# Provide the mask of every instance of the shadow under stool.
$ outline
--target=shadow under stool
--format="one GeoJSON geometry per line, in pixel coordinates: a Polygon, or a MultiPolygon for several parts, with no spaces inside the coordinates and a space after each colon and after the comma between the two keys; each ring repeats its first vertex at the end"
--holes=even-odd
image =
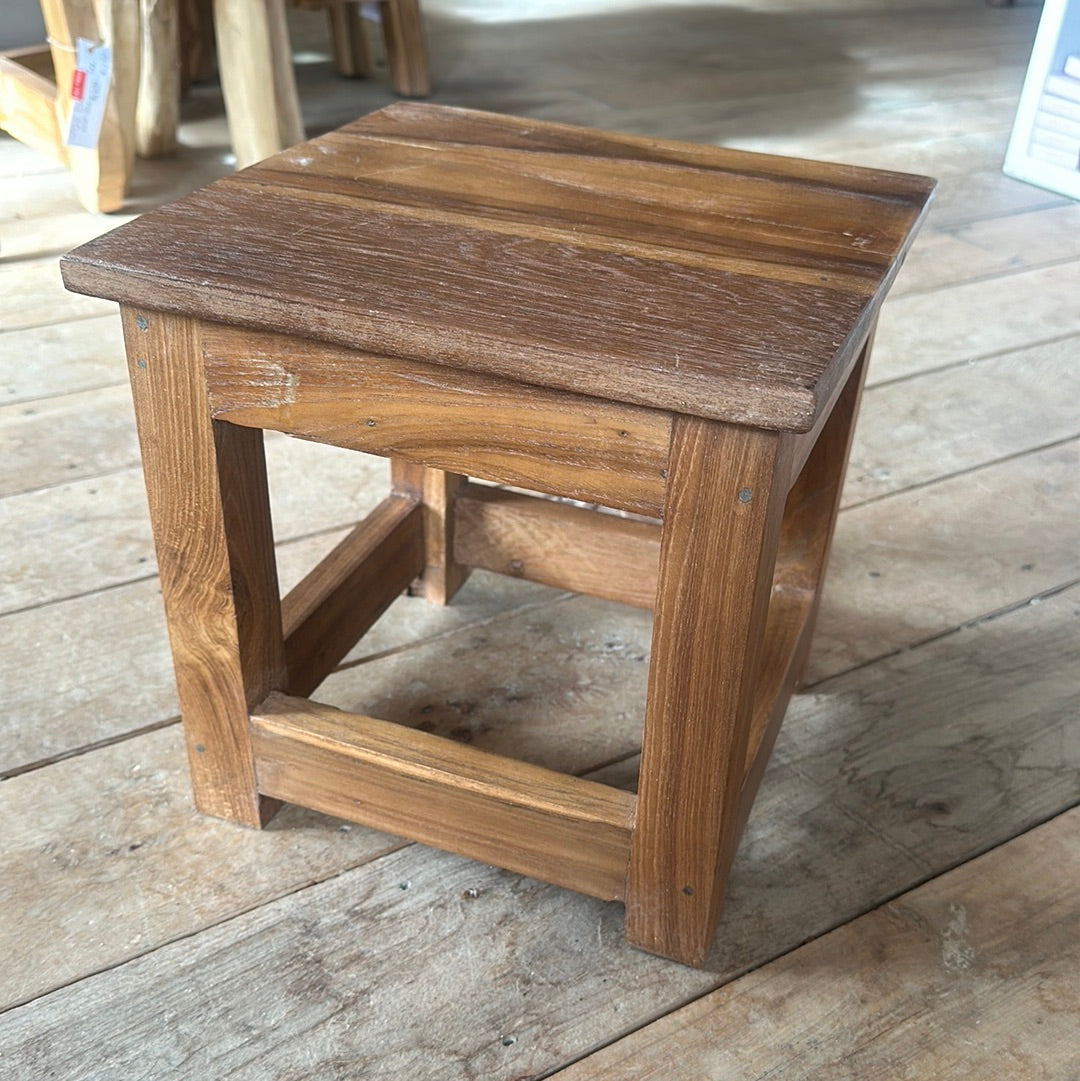
{"type": "Polygon", "coordinates": [[[146,481],[195,798],[201,810],[258,827],[286,800],[624,904],[629,942],[683,963],[702,964],[716,924],[729,866],[788,701],[805,664],[876,314],[925,211],[934,183],[921,177],[621,135],[470,111],[401,103],[277,155],[88,243],[62,261],[68,288],[120,301],[146,481]],[[655,613],[637,794],[504,757],[384,720],[342,712],[307,697],[386,608],[416,580],[429,601],[446,604],[474,566],[653,609],[655,613]],[[392,486],[384,501],[286,597],[279,599],[262,440],[265,428],[390,458],[392,486]],[[629,513],[626,517],[472,481],[470,477],[629,513]]]}

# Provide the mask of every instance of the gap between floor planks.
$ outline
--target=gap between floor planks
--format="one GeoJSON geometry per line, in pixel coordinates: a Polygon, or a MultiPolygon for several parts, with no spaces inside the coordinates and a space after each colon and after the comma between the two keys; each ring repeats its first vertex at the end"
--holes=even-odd
{"type": "MultiPolygon", "coordinates": [[[[963,476],[852,509],[841,516],[831,562],[830,576],[808,676],[811,680],[869,662],[1056,587],[1075,576],[1075,547],[1069,523],[1080,515],[1073,477],[1080,446],[1077,442],[1037,451],[980,471],[980,484],[970,485],[963,476]],[[1055,527],[1033,536],[1030,521],[1043,520],[1055,527]]],[[[12,643],[3,653],[11,689],[7,691],[9,752],[3,766],[9,770],[71,750],[73,745],[117,736],[124,723],[112,703],[124,701],[122,717],[139,716],[144,721],[171,716],[175,709],[167,651],[153,582],[145,581],[77,602],[70,601],[0,620],[12,643]],[[57,657],[34,646],[63,620],[63,627],[86,626],[91,612],[95,643],[86,643],[97,660],[90,696],[82,667],[75,665],[65,682],[57,683],[57,657]],[[44,681],[55,688],[43,703],[34,692],[44,681]],[[116,665],[103,661],[102,642],[107,653],[115,653],[116,665]]],[[[399,602],[373,632],[375,643],[390,634],[397,642],[416,632],[416,621],[465,618],[462,605],[439,612],[413,602],[399,602]]],[[[495,577],[495,604],[499,590],[523,589],[529,584],[495,577]]],[[[586,609],[601,602],[579,601],[586,609]]]]}
{"type": "MultiPolygon", "coordinates": [[[[1078,434],[1071,402],[1080,394],[1080,377],[1072,360],[1080,338],[1071,338],[881,383],[866,389],[845,490],[845,508],[989,467],[1012,457],[1056,445],[1078,434]],[[969,434],[978,425],[981,441],[974,445],[969,434]]],[[[93,582],[110,588],[152,576],[153,558],[139,466],[118,466],[108,473],[88,462],[79,472],[92,474],[78,479],[57,478],[48,493],[42,488],[7,495],[5,504],[11,525],[28,542],[0,580],[0,612],[12,613],[86,594],[93,582]],[[58,553],[50,535],[57,522],[64,522],[65,547],[58,553]],[[108,505],[111,529],[104,533],[100,506],[108,505]]],[[[382,463],[343,452],[273,436],[266,441],[278,542],[312,536],[347,525],[372,505],[382,463]]],[[[117,396],[121,429],[130,412],[126,392],[117,396]]],[[[72,435],[81,452],[93,443],[77,431],[72,435]]],[[[33,419],[51,427],[54,417],[46,411],[33,419]]]]}
{"type": "MultiPolygon", "coordinates": [[[[1076,679],[1061,662],[1069,655],[1080,598],[1075,590],[1041,611],[1025,610],[856,675],[839,677],[795,702],[739,860],[732,901],[710,964],[709,985],[759,963],[994,844],[1068,806],[1075,798],[1077,734],[1070,722],[1076,679]],[[1026,696],[1027,679],[1037,679],[1046,690],[1038,703],[1026,696]],[[1012,810],[1006,826],[988,811],[1005,800],[1012,810]],[[933,717],[944,710],[953,718],[949,733],[943,733],[933,717]],[[940,754],[940,769],[926,768],[940,754]]],[[[283,879],[304,894],[294,915],[254,914],[256,922],[311,924],[309,875],[339,875],[353,862],[387,850],[390,840],[357,828],[351,841],[326,820],[294,809],[279,825],[284,833],[254,833],[195,814],[190,807],[175,730],[71,760],[34,782],[29,778],[0,785],[0,800],[10,800],[15,848],[6,855],[17,873],[0,876],[31,908],[8,925],[7,934],[19,935],[65,911],[66,939],[37,936],[43,943],[55,941],[49,965],[7,969],[7,1004],[30,996],[48,971],[63,983],[79,977],[70,966],[89,952],[109,967],[219,921],[229,949],[258,949],[249,929],[235,920],[262,890],[278,897],[283,879]],[[92,911],[131,912],[147,941],[131,943],[98,936],[90,910],[73,906],[63,891],[78,888],[84,896],[89,880],[104,891],[92,911]],[[199,865],[191,853],[232,870],[220,883],[199,874],[186,886],[175,880],[199,865]],[[96,819],[82,813],[83,794],[104,807],[96,819]],[[27,782],[46,795],[35,803],[19,795],[27,782]],[[281,861],[282,880],[270,872],[281,861]]],[[[601,910],[610,935],[617,934],[618,914],[579,897],[418,848],[369,873],[380,879],[447,873],[453,881],[472,876],[482,890],[511,891],[498,912],[473,931],[515,968],[519,935],[505,904],[542,902],[533,917],[552,934],[578,940],[586,923],[601,910]],[[568,926],[547,921],[557,911],[568,926]]],[[[353,934],[363,941],[364,916],[336,894],[373,898],[371,890],[358,882],[318,901],[319,921],[360,921],[353,934]]],[[[694,974],[650,958],[652,1008],[665,997],[672,1008],[694,974]],[[668,989],[665,971],[679,988],[668,989]]],[[[641,956],[613,941],[588,947],[580,968],[642,962],[641,956]]],[[[97,1010],[109,1018],[125,985],[112,982],[97,1010]]],[[[390,943],[373,951],[378,965],[399,967],[390,943]]],[[[211,948],[198,986],[215,986],[211,948]]],[[[583,979],[590,996],[607,995],[602,979],[583,979]]],[[[175,960],[163,954],[154,963],[161,981],[175,960]]],[[[622,784],[633,778],[624,766],[603,778],[622,784]]],[[[407,919],[424,920],[422,897],[407,919]]],[[[502,708],[496,701],[479,704],[481,714],[502,708]]],[[[587,724],[603,724],[602,712],[593,709],[587,724]]],[[[98,976],[80,993],[96,997],[98,976]]],[[[651,1017],[642,1003],[638,1023],[651,1017]]]]}
{"type": "Polygon", "coordinates": [[[566,1081],[619,1077],[623,1081],[738,1076],[748,1081],[781,1075],[791,1080],[823,1077],[917,1076],[956,1081],[1005,1073],[1031,1081],[1073,1081],[1080,1069],[1075,1033],[1077,1004],[1074,977],[1080,958],[1080,908],[1068,875],[1080,876],[1080,809],[1073,809],[664,1017],[551,1076],[566,1081]]]}

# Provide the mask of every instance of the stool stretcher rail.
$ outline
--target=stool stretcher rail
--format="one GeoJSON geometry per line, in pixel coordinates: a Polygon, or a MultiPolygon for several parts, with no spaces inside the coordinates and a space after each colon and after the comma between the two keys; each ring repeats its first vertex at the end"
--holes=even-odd
{"type": "Polygon", "coordinates": [[[527,874],[607,900],[623,898],[635,796],[601,784],[502,757],[424,732],[339,710],[304,699],[273,694],[251,716],[252,741],[260,790],[266,794],[527,874]]]}

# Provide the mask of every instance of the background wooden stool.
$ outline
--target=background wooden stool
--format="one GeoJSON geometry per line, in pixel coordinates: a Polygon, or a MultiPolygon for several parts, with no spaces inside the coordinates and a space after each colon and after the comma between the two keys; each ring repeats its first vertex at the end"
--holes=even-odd
{"type": "MultiPolygon", "coordinates": [[[[396,92],[403,97],[424,97],[432,93],[422,17],[419,0],[379,0],[376,9],[391,82],[396,92]]],[[[298,7],[326,9],[335,66],[338,74],[348,77],[369,76],[372,69],[371,49],[364,29],[364,20],[358,0],[291,0],[298,7]]]]}
{"type": "MultiPolygon", "coordinates": [[[[0,52],[0,129],[71,169],[80,202],[90,211],[111,212],[122,209],[136,154],[147,159],[175,150],[182,84],[197,72],[203,78],[212,76],[215,50],[237,168],[245,167],[305,138],[283,0],[113,0],[40,0],[49,44],[0,52]],[[108,43],[112,52],[112,76],[96,148],[69,147],[64,144],[70,113],[76,39],[108,43]]],[[[392,85],[401,96],[422,97],[431,92],[420,0],[379,0],[377,9],[392,85]]],[[[366,74],[366,47],[358,3],[342,0],[303,0],[304,6],[327,7],[336,66],[343,75],[366,74]]]]}
{"type": "Polygon", "coordinates": [[[643,139],[445,108],[398,105],[298,147],[84,246],[63,261],[68,286],[121,301],[146,478],[196,799],[203,810],[258,826],[283,799],[363,822],[627,905],[627,936],[639,946],[694,965],[703,961],[719,912],[727,871],[784,711],[807,654],[874,318],[934,187],[924,178],[643,139]],[[430,600],[447,601],[474,565],[654,608],[654,626],[639,787],[635,795],[372,718],[341,712],[306,698],[358,638],[418,575],[430,600]],[[284,599],[279,601],[262,448],[263,428],[391,457],[393,486],[385,501],[284,599]],[[466,474],[647,517],[625,518],[468,483],[466,474]]]}

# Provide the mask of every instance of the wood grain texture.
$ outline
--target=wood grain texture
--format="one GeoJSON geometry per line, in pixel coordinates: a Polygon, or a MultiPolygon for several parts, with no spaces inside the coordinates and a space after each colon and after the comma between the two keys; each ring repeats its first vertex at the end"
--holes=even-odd
{"type": "Polygon", "coordinates": [[[291,695],[309,695],[423,569],[423,544],[421,510],[418,501],[389,496],[282,599],[282,621],[285,637],[286,685],[291,695]]]}
{"type": "Polygon", "coordinates": [[[331,347],[294,338],[210,325],[203,333],[213,416],[239,424],[281,430],[303,437],[445,470],[655,515],[662,505],[671,419],[662,412],[553,391],[508,380],[331,347]]]}
{"type": "Polygon", "coordinates": [[[627,936],[632,943],[690,964],[702,963],[716,922],[729,863],[734,853],[737,812],[743,785],[750,726],[759,675],[776,551],[784,503],[789,449],[777,435],[679,417],[673,427],[668,504],[662,534],[639,790],[627,896],[627,936]]]}
{"type": "Polygon", "coordinates": [[[854,359],[853,353],[921,218],[933,185],[926,179],[630,138],[431,106],[399,104],[125,226],[66,257],[63,270],[70,288],[220,321],[270,329],[603,398],[779,429],[806,430],[854,359]],[[344,162],[370,162],[372,176],[343,175],[344,162]],[[678,207],[688,201],[704,207],[687,221],[678,207]],[[550,209],[555,193],[567,212],[550,209]]]}
{"type": "Polygon", "coordinates": [[[658,524],[618,517],[528,495],[471,484],[456,498],[455,557],[468,565],[649,609],[654,604],[661,532],[658,524]]]}
{"type": "MultiPolygon", "coordinates": [[[[835,386],[829,399],[825,402],[813,426],[805,432],[793,436],[789,441],[790,468],[787,485],[789,491],[799,481],[801,473],[814,453],[823,454],[818,449],[818,445],[832,418],[837,407],[848,393],[851,377],[856,371],[861,372],[859,379],[860,393],[866,377],[866,358],[872,346],[876,319],[869,324],[866,336],[858,344],[855,364],[848,370],[843,379],[835,386]]],[[[847,430],[851,431],[849,422],[847,430]]]]}
{"type": "Polygon", "coordinates": [[[861,670],[862,678],[842,677],[822,683],[814,694],[797,698],[796,722],[785,745],[788,761],[818,786],[842,775],[845,784],[835,795],[842,806],[875,823],[889,843],[924,860],[928,852],[949,867],[1074,805],[1080,786],[1080,727],[1076,724],[1080,671],[1075,664],[1077,628],[1080,624],[1080,584],[1058,594],[1018,607],[1011,612],[959,630],[930,645],[901,653],[861,670]],[[1035,681],[1019,677],[1020,673],[1037,673],[1038,695],[1030,693],[1035,681]],[[975,836],[985,837],[980,848],[971,846],[975,836]]]}
{"type": "Polygon", "coordinates": [[[123,0],[99,0],[96,9],[101,20],[102,39],[109,42],[112,50],[112,84],[127,169],[132,169],[136,152],[137,111],[141,85],[143,36],[141,24],[142,5],[123,0]]]}
{"type": "MultiPolygon", "coordinates": [[[[249,708],[268,691],[280,687],[286,672],[281,612],[264,448],[262,435],[221,422],[212,422],[220,513],[226,539],[231,597],[245,694],[249,708]]],[[[158,561],[164,596],[169,586],[178,591],[203,588],[203,583],[191,582],[192,568],[158,561]]],[[[198,473],[180,472],[155,480],[173,485],[172,499],[177,489],[200,483],[198,473]]],[[[170,556],[186,564],[186,538],[177,532],[166,534],[165,545],[176,545],[170,556]]],[[[185,523],[190,534],[213,525],[196,520],[185,523]]],[[[156,530],[158,504],[151,506],[151,524],[156,530]]],[[[184,625],[199,618],[197,612],[180,617],[184,625]]],[[[175,529],[175,519],[166,519],[166,529],[175,529]]],[[[176,604],[165,610],[170,621],[176,604]]]]}
{"type": "MultiPolygon", "coordinates": [[[[158,581],[149,578],[0,617],[0,682],[5,708],[0,714],[0,776],[30,768],[36,763],[77,753],[81,747],[122,739],[140,729],[170,721],[179,712],[158,581]],[[40,693],[41,685],[52,689],[47,697],[40,693]]],[[[367,634],[348,660],[352,665],[387,650],[391,653],[472,627],[471,635],[482,635],[489,621],[514,608],[529,610],[544,598],[543,586],[481,573],[461,591],[454,605],[440,609],[418,600],[395,603],[367,634]]],[[[339,537],[336,533],[283,544],[277,551],[282,582],[286,588],[299,580],[339,537]]],[[[469,636],[451,647],[466,650],[469,636]]]]}
{"type": "Polygon", "coordinates": [[[256,825],[260,820],[247,727],[247,710],[284,682],[285,667],[261,433],[211,420],[201,368],[197,331],[193,323],[158,313],[124,309],[122,315],[149,505],[196,803],[206,812],[256,825]]]}
{"type": "MultiPolygon", "coordinates": [[[[1076,448],[1063,447],[986,466],[976,474],[942,481],[841,514],[811,661],[811,677],[816,680],[933,639],[983,615],[1008,609],[1078,576],[1073,505],[1076,448]],[[1047,529],[1033,532],[1031,522],[1046,522],[1047,529]]],[[[8,710],[0,716],[1,770],[124,733],[146,721],[172,717],[176,708],[156,585],[151,579],[3,617],[0,674],[8,710]],[[42,685],[53,688],[48,698],[38,693],[42,685]],[[46,653],[36,643],[52,642],[46,653]]],[[[423,603],[394,605],[365,640],[364,651],[398,647],[534,597],[542,589],[527,582],[484,575],[475,589],[470,585],[444,613],[423,603]]],[[[278,555],[297,581],[318,554],[312,547],[297,562],[288,545],[278,555]]],[[[57,522],[58,534],[35,533],[37,545],[55,547],[66,534],[66,511],[57,522]]],[[[374,705],[356,699],[337,703],[354,710],[377,712],[374,705]]],[[[603,695],[604,680],[596,673],[590,694],[603,695]]],[[[551,683],[543,694],[560,698],[560,686],[551,683]]],[[[325,486],[327,499],[349,490],[325,486]]],[[[90,521],[101,521],[88,494],[90,521]]],[[[568,638],[561,647],[573,654],[576,639],[568,638]]],[[[403,667],[398,687],[408,685],[409,677],[403,667]]],[[[433,650],[426,665],[438,664],[439,653],[433,650]]],[[[302,520],[305,510],[300,504],[292,521],[302,520]]],[[[20,561],[10,557],[4,567],[16,569],[20,561]]],[[[559,738],[573,739],[572,726],[559,738]]],[[[384,483],[371,477],[372,491],[384,483]]],[[[618,649],[629,648],[617,634],[618,649]]],[[[312,477],[321,475],[311,459],[312,477]]],[[[333,523],[320,517],[320,529],[333,523]]],[[[647,633],[639,648],[647,652],[647,633]]]]}
{"type": "Polygon", "coordinates": [[[562,1081],[618,1077],[630,1081],[736,1076],[757,1081],[779,1076],[798,1081],[825,1076],[841,1079],[896,1076],[941,1078],[945,1081],[1009,1075],[1039,1081],[1070,1081],[1080,1070],[1074,1023],[1079,1008],[1074,975],[1080,963],[1080,906],[1071,884],[1080,873],[1080,811],[1075,809],[690,1005],[554,1075],[562,1081]]]}
{"type": "Polygon", "coordinates": [[[4,332],[4,351],[17,362],[6,366],[0,379],[0,394],[5,405],[110,386],[127,385],[127,375],[123,355],[122,329],[118,315],[114,312],[103,317],[46,325],[29,329],[4,332]]]}
{"type": "Polygon", "coordinates": [[[283,809],[268,829],[253,832],[194,809],[179,723],[5,781],[0,788],[0,811],[10,836],[0,856],[0,945],[9,961],[0,972],[0,1011],[78,980],[96,968],[107,967],[220,922],[270,898],[284,896],[316,880],[395,850],[402,842],[383,834],[331,821],[317,813],[293,806],[283,809]]]}
{"type": "MultiPolygon", "coordinates": [[[[484,581],[508,588],[529,586],[530,600],[515,611],[494,612],[491,619],[456,626],[454,633],[412,643],[412,648],[365,655],[362,663],[348,665],[331,675],[319,689],[318,700],[351,713],[381,718],[496,754],[572,775],[636,753],[640,746],[651,621],[647,612],[616,603],[562,594],[513,579],[476,572],[460,595],[463,599],[484,581]]],[[[423,610],[453,613],[457,604],[442,610],[414,601],[423,610]]],[[[391,609],[390,619],[407,601],[391,609]]]]}
{"type": "Polygon", "coordinates": [[[1040,267],[982,281],[958,283],[927,294],[911,294],[899,297],[883,307],[880,328],[888,330],[884,348],[877,349],[869,378],[871,385],[943,367],[1080,333],[1080,312],[1073,300],[1080,288],[1080,268],[1075,261],[1061,266],[1040,267]],[[945,326],[934,329],[935,317],[944,306],[956,314],[945,326]]]}
{"type": "Polygon", "coordinates": [[[606,900],[619,899],[624,891],[635,797],[619,790],[502,757],[389,722],[351,714],[304,699],[272,694],[252,716],[252,733],[259,787],[264,793],[524,873],[606,900]]]}
{"type": "Polygon", "coordinates": [[[962,281],[1032,268],[1041,264],[1080,258],[1080,206],[1071,203],[1066,206],[1014,214],[926,230],[913,248],[890,293],[894,297],[957,284],[962,281]]]}
{"type": "Polygon", "coordinates": [[[21,212],[6,223],[3,239],[3,251],[6,261],[14,258],[25,259],[60,254],[75,245],[81,244],[114,228],[135,215],[119,214],[102,217],[91,216],[77,206],[70,179],[60,173],[43,177],[20,177],[14,180],[5,179],[4,184],[15,188],[10,201],[0,198],[0,214],[5,213],[2,203],[20,207],[21,212]]]}
{"type": "Polygon", "coordinates": [[[794,692],[798,687],[812,639],[814,592],[774,582],[767,618],[755,694],[746,737],[745,759],[739,789],[738,803],[730,830],[736,844],[749,817],[760,785],[794,692]]]}
{"type": "Polygon", "coordinates": [[[93,477],[136,465],[139,457],[132,418],[131,396],[127,387],[120,385],[59,394],[35,403],[0,406],[0,423],[5,431],[4,461],[0,481],[0,495],[6,496],[93,477]]]}

